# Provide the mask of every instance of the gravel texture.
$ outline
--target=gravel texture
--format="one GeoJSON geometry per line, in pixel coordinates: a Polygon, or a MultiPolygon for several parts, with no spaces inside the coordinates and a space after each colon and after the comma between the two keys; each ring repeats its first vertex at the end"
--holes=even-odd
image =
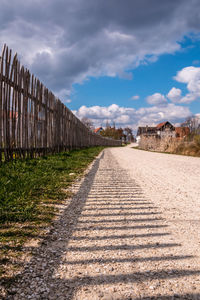
{"type": "Polygon", "coordinates": [[[11,287],[10,294],[6,299],[23,300],[28,299],[91,300],[172,299],[200,299],[200,158],[152,153],[129,148],[111,148],[104,150],[92,165],[84,178],[72,186],[76,196],[62,208],[61,215],[49,232],[39,247],[34,250],[33,257],[26,266],[24,272],[16,285],[11,287]]]}

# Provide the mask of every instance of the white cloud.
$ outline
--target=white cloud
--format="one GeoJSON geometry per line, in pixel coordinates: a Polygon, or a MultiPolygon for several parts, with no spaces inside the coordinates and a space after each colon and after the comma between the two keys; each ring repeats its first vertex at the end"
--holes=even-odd
{"type": "Polygon", "coordinates": [[[175,103],[179,103],[181,98],[182,91],[180,89],[173,87],[169,92],[167,95],[168,99],[169,99],[173,102],[175,103]]]}
{"type": "Polygon", "coordinates": [[[179,103],[181,104],[183,103],[188,104],[196,100],[198,100],[196,99],[200,96],[197,94],[193,93],[189,93],[187,94],[183,97],[180,99],[179,103]]]}
{"type": "Polygon", "coordinates": [[[191,115],[189,108],[184,106],[180,106],[170,103],[163,106],[158,106],[144,107],[137,110],[133,108],[129,108],[121,107],[115,104],[113,104],[107,107],[96,106],[88,107],[84,106],[80,107],[78,111],[74,111],[74,113],[80,120],[84,117],[90,118],[96,127],[100,125],[105,126],[106,122],[112,123],[115,122],[116,126],[120,126],[124,127],[129,126],[136,130],[138,125],[154,125],[163,121],[167,120],[173,123],[177,123],[181,122],[191,115]]]}
{"type": "Polygon", "coordinates": [[[184,68],[180,71],[178,71],[177,75],[173,78],[179,82],[185,83],[188,84],[188,88],[190,91],[190,86],[193,81],[196,81],[196,78],[198,78],[200,73],[200,69],[199,67],[189,66],[184,68]]]}
{"type": "MultiPolygon", "coordinates": [[[[179,99],[177,98],[175,102],[184,103],[190,103],[194,101],[200,97],[200,67],[189,66],[189,67],[184,68],[178,72],[176,76],[173,78],[178,82],[187,84],[187,88],[189,92],[189,93],[179,99]]],[[[170,93],[173,89],[169,92],[168,96],[170,93]]],[[[173,94],[175,91],[172,92],[172,93],[173,94]]]]}
{"type": "Polygon", "coordinates": [[[159,93],[156,93],[152,95],[147,97],[147,99],[146,99],[149,104],[154,105],[162,106],[167,104],[167,100],[166,100],[165,96],[159,93]]]}
{"type": "Polygon", "coordinates": [[[56,97],[60,99],[63,103],[71,103],[72,100],[70,98],[71,91],[67,89],[61,89],[59,92],[55,93],[56,97]]]}
{"type": "Polygon", "coordinates": [[[148,107],[144,108],[140,108],[137,112],[140,118],[139,117],[139,122],[144,125],[147,124],[155,124],[167,120],[173,122],[178,122],[182,120],[183,120],[190,115],[191,115],[191,113],[188,107],[180,106],[176,105],[172,103],[170,103],[165,106],[161,107],[157,106],[148,107]]]}
{"type": "Polygon", "coordinates": [[[129,115],[122,115],[120,116],[115,119],[115,123],[121,125],[129,124],[131,121],[131,119],[129,115]]]}
{"type": "Polygon", "coordinates": [[[82,105],[77,112],[76,110],[75,113],[81,120],[84,117],[86,117],[94,120],[98,120],[104,123],[108,120],[112,120],[113,121],[118,120],[119,122],[123,122],[128,120],[127,115],[128,117],[135,113],[135,109],[133,108],[129,108],[121,107],[115,104],[113,104],[107,107],[97,106],[88,107],[82,105]]]}
{"type": "Polygon", "coordinates": [[[132,78],[131,70],[141,64],[155,62],[161,54],[172,53],[181,49],[179,41],[189,32],[199,31],[200,24],[198,15],[200,4],[199,0],[179,0],[175,1],[145,0],[127,0],[124,6],[124,1],[108,0],[97,1],[91,0],[56,0],[30,1],[14,0],[12,1],[1,1],[0,20],[0,44],[6,43],[21,55],[21,62],[27,66],[43,81],[46,86],[55,92],[65,89],[71,89],[73,83],[80,83],[92,76],[96,77],[103,76],[117,76],[128,79],[132,78]]]}
{"type": "Polygon", "coordinates": [[[135,95],[131,97],[131,100],[138,100],[140,98],[139,95],[135,95]]]}

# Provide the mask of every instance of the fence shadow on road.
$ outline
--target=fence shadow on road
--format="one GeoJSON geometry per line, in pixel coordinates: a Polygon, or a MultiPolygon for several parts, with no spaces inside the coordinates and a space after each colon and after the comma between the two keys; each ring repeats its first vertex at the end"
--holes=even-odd
{"type": "MultiPolygon", "coordinates": [[[[158,279],[168,280],[182,278],[186,278],[195,275],[200,275],[200,270],[192,269],[180,269],[176,268],[157,270],[149,274],[148,270],[132,271],[128,270],[125,272],[114,274],[108,270],[106,274],[102,273],[98,274],[88,275],[81,273],[74,276],[69,275],[65,278],[65,271],[72,266],[72,271],[78,267],[85,268],[89,265],[94,266],[94,272],[97,264],[101,265],[112,264],[122,264],[129,263],[137,265],[141,263],[154,263],[182,261],[192,259],[191,255],[173,255],[171,251],[176,248],[181,247],[181,244],[174,242],[160,242],[160,239],[164,239],[172,235],[167,231],[168,227],[163,221],[162,215],[159,213],[153,203],[144,197],[140,188],[136,186],[137,193],[123,193],[122,198],[119,200],[116,193],[116,199],[111,204],[109,199],[106,195],[106,190],[105,186],[98,185],[98,187],[104,189],[103,195],[92,200],[95,185],[95,177],[101,160],[104,154],[97,158],[88,174],[83,181],[77,193],[50,232],[43,240],[38,248],[33,250],[33,257],[26,267],[24,271],[18,279],[19,285],[23,283],[23,292],[25,296],[20,299],[36,299],[37,293],[41,299],[63,299],[72,300],[78,290],[84,287],[92,287],[112,284],[113,285],[147,282],[158,279]],[[138,253],[142,250],[148,251],[149,249],[153,249],[154,253],[163,249],[168,249],[169,254],[161,255],[157,255],[153,254],[142,257],[138,255],[130,256],[121,256],[117,253],[138,253]],[[107,206],[113,205],[115,209],[120,205],[121,213],[102,213],[102,204],[109,209],[107,206]],[[89,257],[85,258],[77,258],[78,254],[86,252],[89,257]],[[98,253],[110,253],[112,251],[112,257],[107,256],[101,257],[98,253]],[[144,212],[144,208],[150,208],[150,212],[144,212]],[[132,243],[138,239],[140,239],[137,245],[132,243]],[[113,230],[120,231],[114,234],[113,230]],[[150,230],[155,230],[155,232],[147,232],[150,230]],[[147,244],[145,239],[149,239],[147,244]],[[106,240],[106,244],[101,244],[106,240]],[[145,243],[140,242],[144,239],[145,243]],[[92,218],[88,222],[88,218],[92,218]],[[77,244],[81,241],[81,245],[77,244]],[[99,213],[95,212],[97,209],[99,213]],[[75,242],[77,245],[73,246],[75,242]]],[[[160,295],[150,299],[164,300],[173,299],[173,292],[172,295],[160,295]]],[[[190,299],[200,299],[198,293],[189,295],[190,299]]],[[[144,300],[149,298],[147,297],[139,298],[135,297],[127,299],[144,300]]],[[[185,294],[176,296],[184,300],[185,294]]],[[[5,299],[14,299],[12,294],[5,299]]],[[[133,182],[129,182],[133,189],[134,191],[134,186],[133,182]]]]}
{"type": "MultiPolygon", "coordinates": [[[[44,282],[46,277],[53,278],[53,274],[56,269],[59,265],[61,261],[62,254],[66,249],[68,242],[70,239],[77,224],[80,215],[82,211],[93,183],[94,178],[99,166],[99,162],[102,157],[103,159],[104,153],[102,153],[100,157],[96,159],[91,169],[87,175],[84,179],[76,195],[72,199],[70,203],[65,210],[59,220],[55,222],[53,227],[51,231],[43,238],[41,243],[38,248],[26,247],[24,250],[28,252],[32,252],[33,256],[30,262],[26,266],[24,271],[19,275],[19,274],[15,277],[8,277],[2,280],[6,286],[10,280],[20,282],[21,278],[26,278],[27,282],[27,287],[32,280],[33,282],[35,277],[42,278],[44,273],[43,274],[41,267],[41,261],[45,267],[45,277],[42,281],[42,286],[47,286],[44,282]],[[63,242],[62,247],[60,242],[58,247],[58,239],[63,242]]],[[[28,293],[27,296],[31,296],[31,292],[30,295],[28,293]]],[[[11,295],[9,299],[13,299],[11,295]]],[[[24,288],[26,290],[26,284],[24,288]]],[[[9,293],[12,295],[12,292],[9,293]]]]}

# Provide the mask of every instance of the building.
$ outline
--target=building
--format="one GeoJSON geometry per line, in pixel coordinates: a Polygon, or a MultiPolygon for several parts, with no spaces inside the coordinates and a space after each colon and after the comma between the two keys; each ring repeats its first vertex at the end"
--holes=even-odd
{"type": "Polygon", "coordinates": [[[160,123],[156,126],[157,134],[157,135],[161,137],[161,138],[168,137],[176,137],[175,127],[169,122],[167,121],[165,122],[160,123]]]}
{"type": "Polygon", "coordinates": [[[139,142],[141,138],[141,136],[147,137],[164,138],[168,137],[177,138],[183,138],[189,134],[190,133],[190,129],[187,127],[175,127],[168,121],[164,121],[166,122],[159,123],[157,126],[153,127],[145,126],[147,127],[138,127],[137,136],[137,141],[139,142]]]}
{"type": "Polygon", "coordinates": [[[152,127],[146,126],[144,127],[138,127],[137,136],[146,135],[146,136],[151,135],[155,135],[157,134],[157,130],[156,127],[152,127]]]}
{"type": "Polygon", "coordinates": [[[103,131],[103,128],[101,127],[94,129],[94,133],[99,134],[103,131]]]}
{"type": "Polygon", "coordinates": [[[184,138],[189,135],[190,131],[190,128],[188,127],[175,127],[176,137],[176,138],[180,139],[184,138]]]}

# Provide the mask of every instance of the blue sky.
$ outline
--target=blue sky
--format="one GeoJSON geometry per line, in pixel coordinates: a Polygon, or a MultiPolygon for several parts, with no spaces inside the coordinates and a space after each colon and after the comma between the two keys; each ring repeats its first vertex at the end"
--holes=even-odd
{"type": "MultiPolygon", "coordinates": [[[[200,67],[200,40],[193,41],[190,39],[186,39],[181,45],[181,50],[169,55],[168,54],[162,55],[158,58],[156,62],[141,65],[135,69],[132,69],[133,79],[129,80],[116,77],[110,77],[90,78],[82,84],[73,84],[74,91],[71,96],[72,102],[68,106],[72,109],[78,109],[83,103],[87,106],[100,105],[106,106],[115,103],[121,106],[123,105],[127,107],[139,108],[145,105],[150,106],[145,102],[146,97],[157,92],[164,94],[168,93],[172,86],[182,89],[185,94],[187,89],[185,84],[180,83],[173,79],[177,72],[178,71],[186,67],[191,66],[200,67]],[[141,96],[140,97],[137,102],[130,99],[135,95],[141,96]]],[[[200,102],[198,101],[194,103],[191,103],[192,113],[196,113],[196,108],[200,113],[200,102]]]]}
{"type": "Polygon", "coordinates": [[[90,118],[95,126],[105,125],[107,121],[119,127],[124,127],[128,126],[136,130],[139,125],[154,125],[160,122],[168,120],[174,124],[179,124],[193,114],[200,114],[200,0],[168,0],[164,1],[156,0],[86,0],[41,0],[30,1],[16,0],[10,1],[0,0],[1,7],[0,14],[0,46],[6,43],[9,47],[18,52],[21,62],[34,74],[81,119],[85,117],[90,118]]]}
{"type": "MultiPolygon", "coordinates": [[[[200,68],[200,39],[193,39],[185,37],[183,41],[180,43],[181,49],[172,54],[166,54],[159,56],[155,62],[150,62],[142,64],[134,69],[130,70],[133,78],[129,80],[116,77],[110,77],[90,78],[82,84],[74,84],[74,90],[71,96],[72,102],[67,105],[70,109],[78,111],[84,102],[84,106],[91,107],[97,105],[108,107],[114,103],[121,107],[130,107],[137,110],[144,107],[152,107],[147,101],[147,97],[156,93],[167,95],[171,88],[175,87],[182,90],[183,95],[188,94],[187,85],[174,79],[178,71],[193,65],[196,68],[200,68]],[[136,99],[132,99],[137,95],[136,99]]],[[[194,115],[200,113],[200,96],[196,100],[190,103],[183,103],[180,105],[189,108],[190,114],[194,115]]],[[[181,118],[177,119],[177,123],[182,122],[181,118]]],[[[156,124],[151,120],[149,124],[156,124]]],[[[100,122],[99,124],[105,125],[100,122]]],[[[176,119],[172,120],[176,122],[176,119]]],[[[185,116],[183,118],[184,121],[185,116]]]]}

